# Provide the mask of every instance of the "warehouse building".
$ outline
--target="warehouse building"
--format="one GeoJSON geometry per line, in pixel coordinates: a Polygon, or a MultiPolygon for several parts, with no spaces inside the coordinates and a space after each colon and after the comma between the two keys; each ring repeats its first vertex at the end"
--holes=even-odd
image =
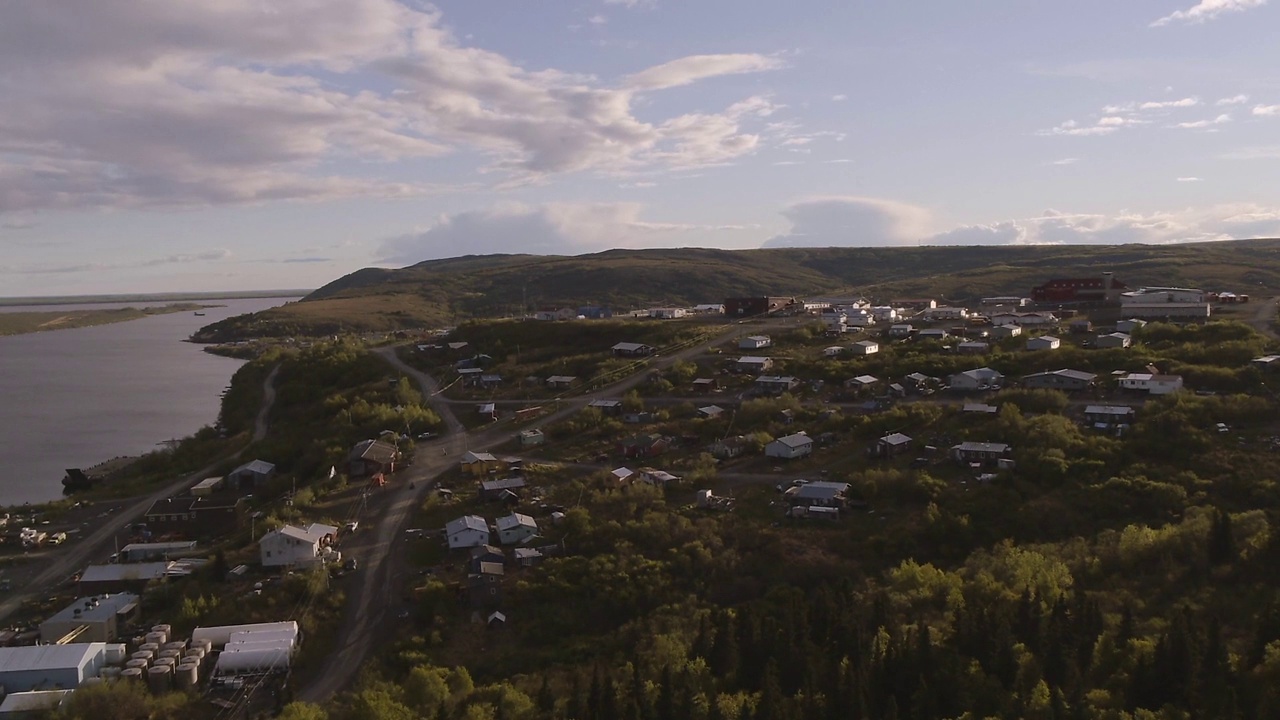
{"type": "Polygon", "coordinates": [[[103,666],[113,662],[122,662],[125,657],[125,646],[105,643],[71,643],[63,645],[44,645],[0,648],[0,685],[9,693],[39,690],[75,689],[87,678],[96,677],[103,666]]]}
{"type": "Polygon", "coordinates": [[[118,639],[120,631],[139,619],[140,609],[139,597],[132,593],[119,593],[84,597],[80,598],[42,623],[39,628],[41,643],[52,644],[75,633],[73,639],[82,643],[99,643],[114,642],[118,639]]]}

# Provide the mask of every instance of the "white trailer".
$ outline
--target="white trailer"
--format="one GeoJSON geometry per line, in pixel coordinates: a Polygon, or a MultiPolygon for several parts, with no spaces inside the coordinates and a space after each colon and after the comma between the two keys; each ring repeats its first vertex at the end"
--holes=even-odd
{"type": "Polygon", "coordinates": [[[292,621],[265,623],[200,628],[196,628],[192,634],[192,642],[207,639],[212,646],[221,648],[229,642],[232,634],[239,632],[258,632],[287,630],[292,632],[296,639],[298,632],[297,622],[292,621]]]}

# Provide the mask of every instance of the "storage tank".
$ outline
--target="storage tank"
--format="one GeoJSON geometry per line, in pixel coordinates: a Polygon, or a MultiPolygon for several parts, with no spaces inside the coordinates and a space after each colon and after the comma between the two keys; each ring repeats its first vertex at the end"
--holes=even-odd
{"type": "Polygon", "coordinates": [[[151,626],[151,632],[164,633],[166,636],[171,634],[172,632],[171,626],[168,624],[159,624],[151,626]]]}
{"type": "Polygon", "coordinates": [[[192,643],[206,638],[212,646],[221,647],[228,643],[232,634],[238,632],[261,632],[275,630],[291,630],[296,638],[298,631],[297,623],[293,621],[266,623],[202,628],[196,628],[192,634],[192,643]]]}
{"type": "Polygon", "coordinates": [[[187,689],[195,687],[198,681],[199,673],[197,664],[184,662],[176,667],[175,674],[175,682],[177,687],[181,689],[187,689]]]}
{"type": "Polygon", "coordinates": [[[87,677],[81,682],[80,686],[81,688],[104,684],[104,681],[102,677],[87,677]]]}
{"type": "Polygon", "coordinates": [[[126,660],[130,658],[125,644],[121,643],[108,643],[104,650],[104,659],[107,664],[116,665],[121,664],[126,660]]]}
{"type": "Polygon", "coordinates": [[[146,661],[148,665],[155,657],[155,653],[150,650],[140,650],[133,653],[130,657],[131,660],[141,660],[146,661]]]}
{"type": "Polygon", "coordinates": [[[132,659],[126,663],[126,667],[137,668],[144,670],[150,666],[150,661],[146,659],[132,659]]]}
{"type": "Polygon", "coordinates": [[[193,637],[191,641],[191,648],[199,648],[203,649],[206,656],[212,651],[212,642],[207,638],[198,638],[193,637]]]}
{"type": "Polygon", "coordinates": [[[214,672],[215,676],[257,673],[288,670],[291,652],[283,648],[267,648],[259,650],[245,650],[234,652],[223,652],[218,657],[214,672]]]}
{"type": "Polygon", "coordinates": [[[198,663],[203,661],[206,656],[206,653],[204,649],[199,647],[194,647],[187,650],[183,653],[183,658],[186,660],[193,660],[198,663]]]}
{"type": "Polygon", "coordinates": [[[164,649],[159,651],[159,658],[172,658],[177,659],[182,657],[182,651],[178,649],[164,649]]]}
{"type": "Polygon", "coordinates": [[[187,649],[187,645],[185,641],[179,640],[171,640],[162,646],[162,649],[176,649],[182,651],[187,649]]]}
{"type": "Polygon", "coordinates": [[[128,680],[141,681],[144,670],[136,667],[128,667],[121,671],[120,676],[122,680],[128,680]]]}
{"type": "Polygon", "coordinates": [[[146,634],[145,638],[147,643],[153,643],[159,646],[164,644],[168,639],[168,635],[164,632],[153,631],[146,634]]]}
{"type": "Polygon", "coordinates": [[[172,670],[172,668],[178,664],[178,660],[173,657],[162,657],[154,661],[153,667],[163,667],[172,670]]]}
{"type": "Polygon", "coordinates": [[[122,668],[118,667],[107,666],[102,668],[100,672],[102,678],[108,681],[118,680],[121,676],[122,668]]]}
{"type": "Polygon", "coordinates": [[[156,643],[148,642],[144,643],[138,647],[139,651],[147,650],[152,652],[154,654],[160,649],[160,645],[156,643]]]}
{"type": "Polygon", "coordinates": [[[148,687],[153,693],[158,694],[164,693],[170,689],[172,682],[172,667],[158,666],[149,669],[147,675],[147,681],[148,687]]]}

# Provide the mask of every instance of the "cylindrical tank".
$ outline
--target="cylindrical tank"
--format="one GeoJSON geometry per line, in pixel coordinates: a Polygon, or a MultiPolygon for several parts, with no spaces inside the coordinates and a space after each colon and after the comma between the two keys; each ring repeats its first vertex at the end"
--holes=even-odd
{"type": "Polygon", "coordinates": [[[151,650],[140,650],[131,654],[130,659],[137,660],[146,660],[148,663],[155,658],[155,652],[151,650]]]}
{"type": "Polygon", "coordinates": [[[81,688],[86,687],[103,684],[105,680],[101,677],[87,677],[82,681],[80,686],[81,688]]]}
{"type": "Polygon", "coordinates": [[[183,653],[183,658],[193,659],[198,662],[202,662],[206,656],[206,650],[200,647],[194,647],[187,650],[183,653]]]}
{"type": "Polygon", "coordinates": [[[144,672],[142,669],[135,667],[128,667],[121,671],[121,675],[120,676],[122,680],[130,680],[141,681],[144,672]]]}
{"type": "Polygon", "coordinates": [[[153,643],[157,645],[163,645],[168,639],[168,633],[153,631],[146,634],[145,638],[147,643],[153,643]]]}
{"type": "Polygon", "coordinates": [[[126,664],[126,668],[134,668],[142,670],[146,670],[150,665],[150,661],[146,659],[131,659],[126,664]]]}
{"type": "Polygon", "coordinates": [[[158,652],[161,646],[157,643],[148,642],[144,643],[138,647],[139,651],[145,650],[149,650],[153,653],[158,652]]]}
{"type": "Polygon", "coordinates": [[[178,664],[177,658],[171,657],[163,657],[155,660],[152,667],[165,667],[171,669],[178,664]]]}
{"type": "Polygon", "coordinates": [[[161,649],[157,655],[161,658],[181,658],[183,652],[179,649],[161,649]]]}
{"type": "Polygon", "coordinates": [[[102,668],[100,672],[101,677],[108,681],[111,681],[119,679],[121,675],[122,668],[116,667],[108,666],[102,668]]]}
{"type": "Polygon", "coordinates": [[[149,668],[147,675],[148,688],[155,694],[160,694],[169,690],[172,682],[172,668],[161,666],[149,668]]]}
{"type": "Polygon", "coordinates": [[[212,651],[212,640],[208,638],[197,638],[193,637],[190,644],[194,648],[198,647],[204,650],[206,656],[212,651]]]}
{"type": "Polygon", "coordinates": [[[164,633],[167,635],[171,633],[171,626],[168,624],[159,624],[151,626],[151,632],[159,632],[164,633]]]}
{"type": "Polygon", "coordinates": [[[184,663],[177,666],[175,670],[175,681],[178,688],[182,689],[186,689],[195,687],[198,681],[199,673],[198,665],[194,663],[184,663]]]}
{"type": "Polygon", "coordinates": [[[185,641],[177,640],[172,640],[163,644],[162,649],[171,649],[184,650],[188,647],[185,641]]]}

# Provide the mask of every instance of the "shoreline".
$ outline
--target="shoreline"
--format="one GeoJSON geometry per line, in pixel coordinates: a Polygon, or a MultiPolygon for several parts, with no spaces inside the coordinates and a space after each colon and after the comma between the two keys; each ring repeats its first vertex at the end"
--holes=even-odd
{"type": "Polygon", "coordinates": [[[198,301],[303,297],[309,294],[312,290],[290,289],[276,290],[209,292],[191,292],[87,295],[6,297],[0,297],[0,307],[50,306],[55,305],[82,304],[88,305],[99,304],[162,302],[171,303],[186,301],[198,301]]]}
{"type": "Polygon", "coordinates": [[[0,337],[6,337],[52,331],[100,326],[133,321],[155,316],[187,312],[195,312],[223,306],[192,303],[172,303],[167,305],[135,308],[69,310],[65,311],[49,310],[5,312],[0,313],[0,337]]]}

